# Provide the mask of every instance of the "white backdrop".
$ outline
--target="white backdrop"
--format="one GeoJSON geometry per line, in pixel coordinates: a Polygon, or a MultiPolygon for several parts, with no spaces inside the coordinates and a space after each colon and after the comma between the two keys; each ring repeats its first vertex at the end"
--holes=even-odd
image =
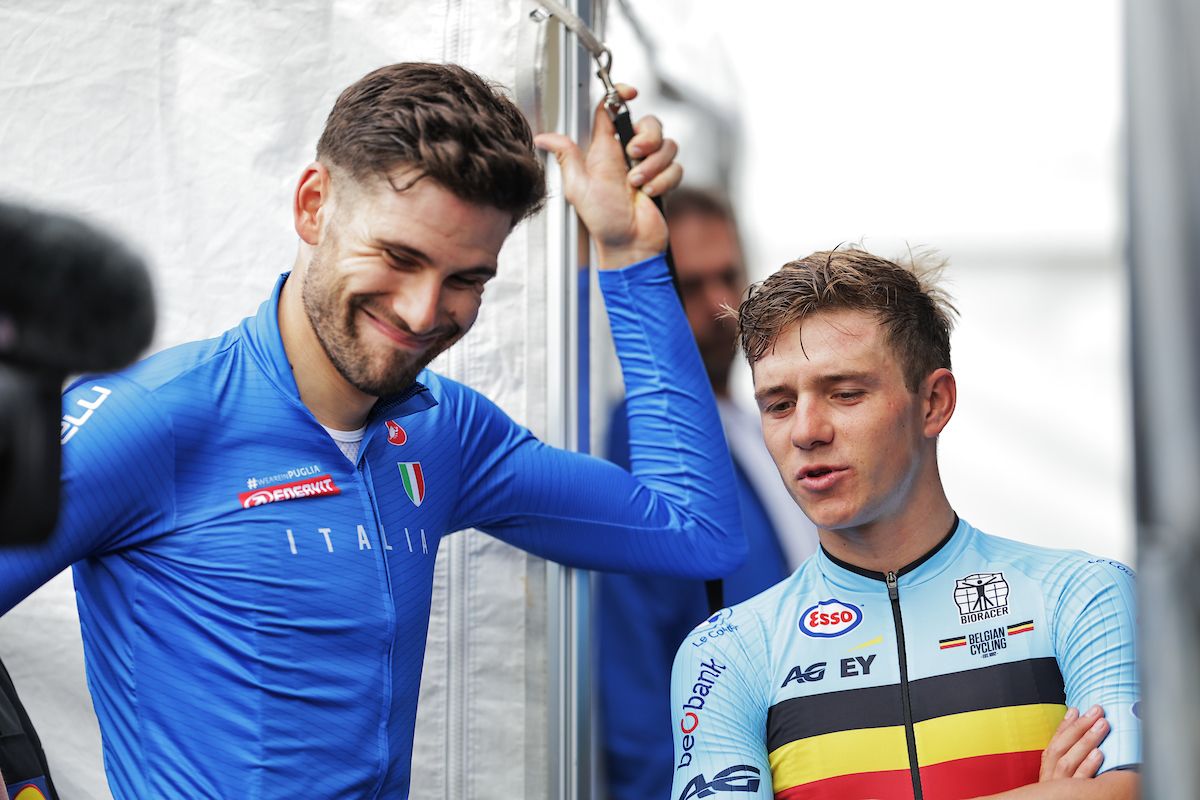
{"type": "MultiPolygon", "coordinates": [[[[950,500],[960,514],[986,531],[1028,541],[1134,559],[1126,282],[1121,259],[1121,4],[1116,0],[1018,1],[997,6],[942,0],[900,3],[883,0],[764,2],[736,9],[718,0],[623,0],[612,3],[609,43],[614,51],[614,76],[649,89],[638,103],[659,113],[679,140],[688,181],[704,186],[719,178],[722,155],[732,152],[732,191],[754,280],[764,277],[787,261],[844,242],[860,242],[881,255],[902,256],[910,246],[933,246],[950,261],[947,284],[962,315],[952,342],[960,405],[941,441],[941,465],[950,500]],[[670,87],[712,106],[720,122],[655,93],[651,57],[621,8],[630,7],[653,46],[653,60],[670,87]]],[[[741,372],[742,392],[749,397],[749,375],[741,372]]]]}
{"type": "MultiPolygon", "coordinates": [[[[403,60],[455,61],[510,86],[531,118],[539,119],[537,63],[545,28],[527,20],[528,0],[276,0],[258,3],[119,0],[62,0],[53,4],[0,2],[0,196],[82,215],[129,241],[149,259],[156,279],[161,317],[155,348],[217,334],[254,310],[296,255],[290,214],[292,188],[312,155],[325,116],[340,89],[377,66],[403,60]]],[[[545,795],[547,718],[546,598],[543,563],[482,536],[459,534],[441,548],[414,763],[413,798],[540,797],[545,795]]],[[[60,792],[69,800],[107,797],[100,766],[96,725],[83,684],[82,657],[69,575],[65,573],[0,621],[0,651],[42,736],[60,792]]],[[[510,236],[476,329],[438,365],[441,370],[478,388],[536,431],[545,423],[547,398],[545,221],[534,221],[510,236]]]]}

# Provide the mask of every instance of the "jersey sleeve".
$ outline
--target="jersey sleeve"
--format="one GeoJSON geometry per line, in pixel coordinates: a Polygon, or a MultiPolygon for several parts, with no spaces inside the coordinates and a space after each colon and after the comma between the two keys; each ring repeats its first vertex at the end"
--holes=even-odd
{"type": "Polygon", "coordinates": [[[1135,590],[1132,570],[1119,562],[1093,558],[1057,578],[1055,589],[1060,592],[1054,619],[1054,645],[1063,677],[1067,704],[1084,711],[1096,703],[1102,706],[1111,729],[1101,746],[1105,758],[1100,771],[1137,765],[1141,763],[1141,724],[1136,706],[1139,700],[1135,652],[1135,590]]]}
{"type": "Polygon", "coordinates": [[[463,460],[460,501],[451,528],[476,527],[535,554],[575,567],[708,578],[723,576],[737,567],[745,556],[732,466],[703,366],[661,257],[600,275],[627,390],[631,473],[600,459],[547,446],[512,421],[490,401],[467,389],[454,403],[463,460]]]}
{"type": "Polygon", "coordinates": [[[131,381],[112,375],[78,380],[63,396],[61,495],[58,523],[47,543],[37,546],[8,548],[0,552],[0,614],[7,610],[63,569],[84,558],[111,553],[136,544],[167,529],[174,515],[173,469],[174,454],[169,422],[148,392],[131,381]]]}
{"type": "Polygon", "coordinates": [[[672,670],[671,689],[672,733],[674,745],[672,800],[690,800],[724,792],[736,792],[740,798],[773,798],[773,786],[766,748],[766,722],[770,683],[765,673],[767,658],[763,641],[746,623],[736,626],[727,625],[729,609],[724,609],[691,632],[678,649],[672,670]]]}

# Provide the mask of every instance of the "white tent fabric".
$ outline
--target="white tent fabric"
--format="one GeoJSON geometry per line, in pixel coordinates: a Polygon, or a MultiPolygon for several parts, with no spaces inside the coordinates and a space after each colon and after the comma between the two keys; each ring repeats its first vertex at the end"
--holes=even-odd
{"type": "MultiPolygon", "coordinates": [[[[82,215],[136,246],[153,265],[161,320],[154,349],[217,334],[254,310],[296,252],[289,214],[292,187],[311,156],[325,115],[340,89],[376,66],[408,59],[462,63],[511,88],[537,125],[537,93],[545,27],[528,21],[529,0],[274,0],[252,4],[174,0],[162,2],[62,0],[48,7],[12,3],[0,8],[0,197],[82,215]]],[[[541,562],[478,534],[460,534],[445,542],[439,560],[414,762],[413,798],[545,797],[547,659],[545,568],[541,562]]],[[[65,572],[0,621],[0,651],[39,730],[62,796],[76,800],[108,797],[100,762],[98,730],[83,681],[82,655],[69,575],[65,572]]],[[[500,271],[475,330],[436,366],[482,391],[538,433],[547,419],[547,372],[546,223],[536,220],[515,230],[502,254],[500,271]]]]}

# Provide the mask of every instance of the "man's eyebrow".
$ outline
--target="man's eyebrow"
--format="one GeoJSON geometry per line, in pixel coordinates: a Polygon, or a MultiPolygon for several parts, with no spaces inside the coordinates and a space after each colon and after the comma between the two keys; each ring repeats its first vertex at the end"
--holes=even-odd
{"type": "Polygon", "coordinates": [[[760,402],[767,397],[773,395],[783,393],[789,391],[789,387],[780,384],[761,389],[755,391],[754,396],[756,402],[760,402]]]}
{"type": "Polygon", "coordinates": [[[379,244],[384,249],[391,253],[404,255],[412,259],[426,264],[431,263],[432,259],[429,256],[419,249],[403,243],[399,242],[384,240],[380,240],[379,244]]]}
{"type": "MultiPolygon", "coordinates": [[[[385,240],[380,240],[379,244],[384,249],[393,254],[402,255],[424,264],[431,264],[432,260],[429,256],[419,249],[403,243],[385,240]]],[[[496,266],[488,264],[481,264],[454,272],[458,275],[470,275],[489,279],[495,277],[497,270],[496,266]]]]}
{"type": "Polygon", "coordinates": [[[875,382],[876,378],[875,374],[870,372],[844,372],[820,376],[818,381],[825,384],[837,383],[846,381],[875,382]]]}

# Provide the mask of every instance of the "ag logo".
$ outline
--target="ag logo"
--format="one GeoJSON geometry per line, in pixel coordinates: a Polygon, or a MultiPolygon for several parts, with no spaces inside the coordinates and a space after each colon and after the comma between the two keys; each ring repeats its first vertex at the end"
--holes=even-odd
{"type": "Polygon", "coordinates": [[[800,630],[811,637],[830,638],[840,636],[852,630],[861,623],[863,616],[862,611],[856,606],[833,599],[829,599],[809,608],[805,611],[799,622],[800,630]]]}
{"type": "Polygon", "coordinates": [[[976,573],[955,581],[954,598],[959,611],[961,624],[968,624],[991,618],[1002,616],[1008,613],[1007,601],[1009,596],[1009,586],[1002,573],[976,573]]]}
{"type": "Polygon", "coordinates": [[[805,668],[799,665],[792,667],[782,684],[780,688],[785,688],[791,682],[795,681],[800,683],[813,682],[817,682],[823,680],[826,674],[827,662],[818,662],[805,668]]]}
{"type": "Polygon", "coordinates": [[[716,774],[711,782],[707,782],[702,774],[697,775],[685,787],[678,800],[691,800],[691,798],[707,798],[719,792],[740,793],[757,793],[760,785],[760,769],[750,765],[735,765],[727,768],[716,774]]]}
{"type": "Polygon", "coordinates": [[[396,422],[392,420],[386,420],[386,426],[388,434],[387,439],[389,443],[396,446],[400,446],[405,444],[408,438],[405,430],[396,422]]]}

